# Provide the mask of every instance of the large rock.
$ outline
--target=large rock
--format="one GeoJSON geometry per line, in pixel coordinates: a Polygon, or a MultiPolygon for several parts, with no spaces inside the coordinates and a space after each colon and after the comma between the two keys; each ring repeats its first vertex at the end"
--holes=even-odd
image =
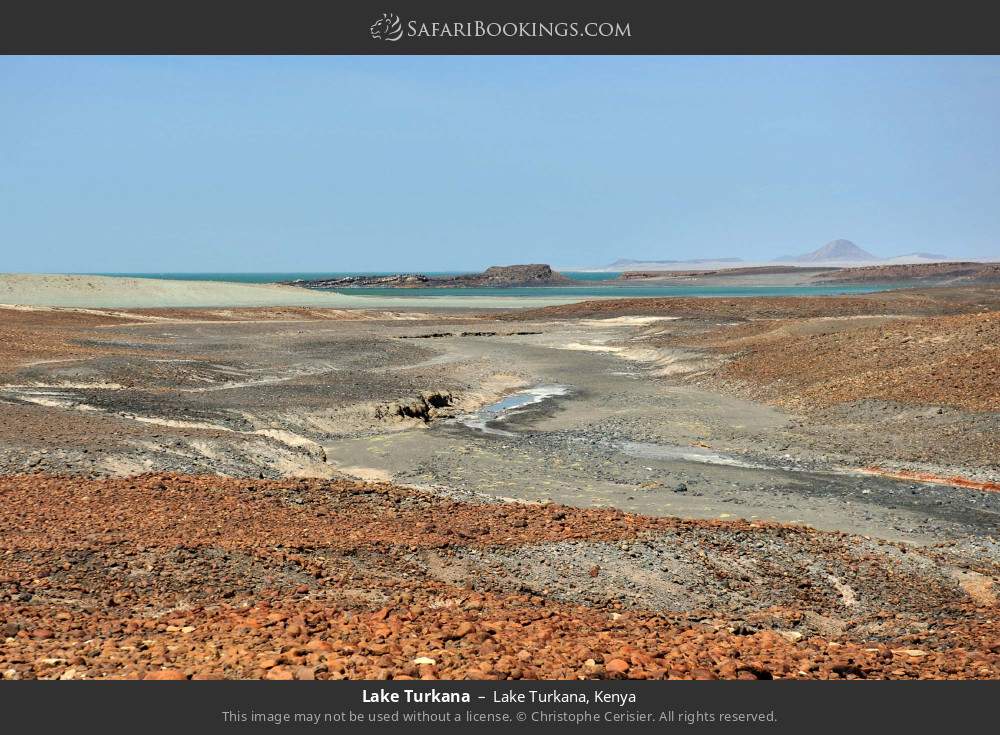
{"type": "Polygon", "coordinates": [[[475,282],[475,285],[492,286],[550,285],[570,282],[571,279],[553,271],[549,265],[543,264],[530,264],[526,265],[498,266],[489,267],[481,275],[461,277],[475,282]]]}
{"type": "Polygon", "coordinates": [[[143,678],[145,680],[174,681],[187,680],[187,676],[183,672],[176,670],[159,670],[155,671],[151,671],[146,673],[143,678]]]}

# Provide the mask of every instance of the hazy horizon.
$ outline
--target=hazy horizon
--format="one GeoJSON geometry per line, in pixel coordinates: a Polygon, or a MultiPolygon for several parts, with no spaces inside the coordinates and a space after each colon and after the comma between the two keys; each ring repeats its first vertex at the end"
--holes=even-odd
{"type": "Polygon", "coordinates": [[[4,245],[3,271],[63,273],[301,273],[385,271],[475,271],[494,264],[541,262],[564,268],[602,267],[620,258],[648,261],[733,258],[755,263],[809,251],[842,237],[884,259],[915,252],[941,253],[952,259],[1000,259],[1000,147],[995,134],[1000,117],[1000,59],[991,57],[7,57],[0,59],[0,191],[0,240],[4,245]]]}

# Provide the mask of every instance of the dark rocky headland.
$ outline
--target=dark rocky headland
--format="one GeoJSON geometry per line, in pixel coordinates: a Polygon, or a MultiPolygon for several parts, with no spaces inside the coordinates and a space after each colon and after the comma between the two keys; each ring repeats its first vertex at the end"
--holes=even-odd
{"type": "Polygon", "coordinates": [[[335,278],[310,280],[298,279],[284,284],[319,289],[360,287],[403,288],[435,287],[440,288],[488,287],[502,288],[528,286],[558,286],[571,284],[573,280],[556,272],[547,264],[524,264],[507,266],[493,266],[480,273],[466,274],[454,276],[430,276],[422,274],[358,275],[335,278]]]}

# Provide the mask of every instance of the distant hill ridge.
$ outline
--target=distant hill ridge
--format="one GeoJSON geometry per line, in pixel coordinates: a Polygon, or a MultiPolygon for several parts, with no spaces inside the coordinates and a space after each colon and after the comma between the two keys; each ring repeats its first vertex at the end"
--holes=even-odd
{"type": "Polygon", "coordinates": [[[641,264],[693,264],[716,263],[738,263],[743,262],[743,259],[738,257],[731,257],[727,258],[709,258],[682,260],[648,260],[640,259],[620,258],[606,267],[627,266],[641,264]]]}
{"type": "MultiPolygon", "coordinates": [[[[876,262],[883,259],[857,246],[853,241],[840,238],[831,241],[813,251],[798,255],[784,255],[774,259],[773,262],[795,263],[858,262],[876,262]]],[[[606,267],[615,267],[643,265],[684,265],[714,263],[744,263],[742,258],[713,258],[682,260],[641,260],[620,258],[606,267]]],[[[911,256],[923,259],[938,259],[938,256],[926,254],[915,254],[911,256]]]]}
{"type": "Polygon", "coordinates": [[[957,262],[905,264],[886,264],[837,269],[833,271],[819,275],[818,279],[830,282],[853,283],[913,281],[931,281],[953,283],[1000,283],[1000,263],[961,261],[957,262]]]}
{"type": "Polygon", "coordinates": [[[783,255],[772,260],[756,259],[747,260],[737,257],[727,257],[688,259],[645,259],[619,258],[613,262],[596,270],[603,271],[649,271],[705,269],[719,269],[730,267],[726,264],[743,265],[750,267],[762,267],[766,263],[789,265],[796,264],[800,267],[825,266],[848,266],[870,264],[904,264],[946,262],[952,260],[951,256],[930,252],[913,252],[887,257],[876,255],[843,238],[837,238],[810,252],[794,255],[783,255]]]}

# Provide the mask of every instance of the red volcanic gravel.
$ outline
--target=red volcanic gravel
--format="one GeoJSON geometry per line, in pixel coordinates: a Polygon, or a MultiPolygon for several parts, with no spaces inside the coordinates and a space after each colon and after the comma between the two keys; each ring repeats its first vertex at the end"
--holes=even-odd
{"type": "MultiPolygon", "coordinates": [[[[994,599],[984,592],[977,600],[919,580],[894,580],[892,566],[874,552],[858,553],[854,537],[775,525],[646,518],[616,511],[531,505],[463,503],[392,485],[317,481],[255,481],[169,475],[97,480],[34,475],[0,478],[0,670],[2,678],[265,678],[269,679],[418,678],[991,678],[1000,674],[1000,617],[994,599]],[[882,610],[861,613],[834,636],[793,631],[810,614],[810,593],[776,570],[775,585],[787,602],[747,614],[737,626],[724,610],[670,612],[581,605],[532,594],[474,588],[479,579],[441,579],[420,564],[421,554],[455,555],[469,549],[498,550],[555,542],[596,543],[662,538],[694,542],[696,554],[738,554],[765,539],[819,560],[853,565],[858,590],[886,588],[882,610]],[[916,582],[925,589],[906,604],[904,591],[916,582]]],[[[606,570],[588,565],[582,570],[588,579],[603,580],[606,570]]]]}

